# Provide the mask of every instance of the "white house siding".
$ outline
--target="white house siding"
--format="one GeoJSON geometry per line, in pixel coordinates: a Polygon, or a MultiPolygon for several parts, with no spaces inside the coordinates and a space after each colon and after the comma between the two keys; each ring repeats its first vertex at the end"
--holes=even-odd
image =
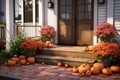
{"type": "Polygon", "coordinates": [[[107,20],[107,0],[105,0],[105,4],[98,4],[98,13],[97,11],[98,17],[97,15],[98,19],[98,21],[97,19],[98,23],[102,22],[106,22],[107,20]]]}
{"type": "Polygon", "coordinates": [[[6,5],[5,7],[6,0],[0,0],[0,22],[3,21],[1,22],[5,22],[6,18],[5,16],[6,16],[5,12],[6,14],[6,5]]]}
{"type": "Polygon", "coordinates": [[[114,0],[114,25],[115,25],[117,29],[119,34],[118,39],[120,43],[120,0],[114,0]]]}
{"type": "MultiPolygon", "coordinates": [[[[43,11],[44,15],[44,25],[50,25],[54,27],[57,33],[58,25],[58,20],[57,22],[58,18],[57,20],[58,16],[58,8],[57,3],[58,5],[58,0],[51,0],[54,4],[54,8],[50,9],[48,8],[48,4],[49,0],[45,0],[44,9],[44,13],[43,11]]],[[[57,45],[58,38],[58,35],[56,33],[56,36],[54,41],[57,45]]]]}

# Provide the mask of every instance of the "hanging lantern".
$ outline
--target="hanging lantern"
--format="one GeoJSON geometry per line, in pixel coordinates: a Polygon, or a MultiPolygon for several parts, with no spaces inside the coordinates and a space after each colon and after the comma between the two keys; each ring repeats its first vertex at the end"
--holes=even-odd
{"type": "Polygon", "coordinates": [[[48,3],[48,8],[54,8],[54,3],[50,0],[48,3]]]}

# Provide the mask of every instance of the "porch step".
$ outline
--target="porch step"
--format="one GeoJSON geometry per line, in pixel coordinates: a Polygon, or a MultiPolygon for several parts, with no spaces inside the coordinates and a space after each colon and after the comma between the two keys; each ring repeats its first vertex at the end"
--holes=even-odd
{"type": "Polygon", "coordinates": [[[66,57],[70,56],[68,57],[72,56],[70,57],[83,58],[90,58],[90,59],[94,57],[92,56],[90,51],[82,52],[84,51],[78,50],[77,51],[72,49],[70,50],[64,49],[66,50],[56,49],[52,48],[54,49],[45,49],[40,51],[40,54],[45,55],[47,55],[60,56],[66,57]]]}
{"type": "Polygon", "coordinates": [[[41,63],[44,62],[46,64],[50,64],[57,65],[58,62],[60,62],[64,65],[63,66],[66,64],[69,64],[71,66],[78,66],[83,63],[87,63],[91,64],[94,63],[94,59],[86,58],[72,58],[60,56],[44,55],[37,55],[36,57],[36,61],[37,63],[41,63]]]}

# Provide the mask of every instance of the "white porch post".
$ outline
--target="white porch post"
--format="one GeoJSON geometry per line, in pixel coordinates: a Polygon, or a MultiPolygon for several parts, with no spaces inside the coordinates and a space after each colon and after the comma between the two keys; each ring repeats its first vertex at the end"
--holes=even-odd
{"type": "Polygon", "coordinates": [[[13,8],[14,10],[13,5],[13,0],[6,0],[6,51],[10,51],[10,41],[14,36],[14,13],[13,8]]]}
{"type": "MultiPolygon", "coordinates": [[[[97,0],[94,0],[94,28],[93,28],[95,31],[97,24],[97,19],[98,21],[97,15],[98,17],[97,12],[97,6],[98,8],[97,4],[98,4],[97,0]]],[[[97,36],[94,36],[93,34],[93,45],[96,45],[97,43],[97,36]]]]}
{"type": "Polygon", "coordinates": [[[33,4],[33,25],[35,25],[36,21],[36,11],[35,4],[35,0],[32,0],[33,4]]]}
{"type": "Polygon", "coordinates": [[[24,0],[22,0],[21,3],[21,25],[24,25],[24,0]]]}
{"type": "Polygon", "coordinates": [[[108,23],[113,24],[113,20],[114,16],[113,18],[114,6],[114,0],[107,0],[107,21],[108,23]]]}
{"type": "Polygon", "coordinates": [[[43,16],[44,10],[44,3],[45,5],[44,1],[46,0],[39,0],[39,25],[42,25],[40,26],[44,25],[44,14],[43,16]]]}

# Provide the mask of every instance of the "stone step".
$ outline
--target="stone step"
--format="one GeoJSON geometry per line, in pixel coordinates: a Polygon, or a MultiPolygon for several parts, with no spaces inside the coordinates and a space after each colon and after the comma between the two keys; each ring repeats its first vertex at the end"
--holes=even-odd
{"type": "Polygon", "coordinates": [[[64,50],[50,49],[43,49],[45,50],[41,50],[40,53],[40,54],[47,55],[59,56],[68,57],[68,56],[80,58],[93,58],[93,56],[92,56],[90,51],[85,51],[87,52],[80,51],[68,50],[64,50]]]}
{"type": "Polygon", "coordinates": [[[66,64],[69,64],[71,66],[78,66],[83,63],[87,63],[91,64],[94,63],[94,59],[86,58],[72,58],[59,56],[45,55],[37,55],[36,58],[36,62],[39,63],[45,62],[43,63],[48,64],[57,65],[58,62],[60,62],[64,65],[63,66],[66,64]]]}

